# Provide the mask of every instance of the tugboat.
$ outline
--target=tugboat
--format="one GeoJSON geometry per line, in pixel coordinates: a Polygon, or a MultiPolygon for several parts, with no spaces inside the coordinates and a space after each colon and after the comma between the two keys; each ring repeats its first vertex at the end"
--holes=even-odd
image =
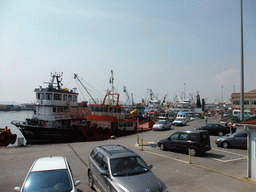
{"type": "Polygon", "coordinates": [[[61,88],[62,85],[61,80],[63,73],[59,75],[56,73],[51,75],[51,80],[46,88],[39,87],[34,90],[36,94],[36,109],[32,117],[33,118],[27,118],[24,122],[18,121],[12,121],[11,123],[17,127],[22,133],[27,141],[27,144],[42,143],[53,143],[74,142],[85,141],[85,137],[78,128],[74,125],[76,121],[80,121],[85,120],[86,116],[89,112],[89,108],[87,106],[87,102],[78,103],[78,93],[75,93],[76,89],[72,90],[65,88],[61,88]]]}
{"type": "Polygon", "coordinates": [[[0,128],[0,147],[5,147],[9,145],[10,144],[14,144],[16,142],[17,136],[16,134],[12,134],[10,129],[6,126],[5,128],[0,128]]]}
{"type": "Polygon", "coordinates": [[[125,107],[121,106],[119,99],[120,94],[116,93],[114,90],[113,82],[114,80],[113,76],[113,72],[111,69],[111,76],[109,81],[112,87],[111,90],[107,90],[107,92],[102,102],[98,102],[92,98],[93,102],[89,106],[91,113],[86,116],[87,122],[75,124],[84,135],[85,135],[87,140],[97,140],[108,139],[112,136],[118,137],[131,134],[136,133],[137,127],[137,109],[128,112],[125,107]]]}

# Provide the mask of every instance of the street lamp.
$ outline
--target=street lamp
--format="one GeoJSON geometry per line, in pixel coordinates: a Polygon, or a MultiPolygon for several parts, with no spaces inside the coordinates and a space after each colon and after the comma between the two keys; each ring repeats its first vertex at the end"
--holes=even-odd
{"type": "Polygon", "coordinates": [[[243,6],[242,8],[243,3],[242,0],[241,1],[241,86],[240,103],[240,120],[244,121],[244,63],[243,46],[243,6]]]}
{"type": "Polygon", "coordinates": [[[223,103],[223,85],[222,87],[222,105],[223,103]]]}
{"type": "Polygon", "coordinates": [[[184,83],[184,100],[185,98],[185,89],[186,83],[184,83]]]}

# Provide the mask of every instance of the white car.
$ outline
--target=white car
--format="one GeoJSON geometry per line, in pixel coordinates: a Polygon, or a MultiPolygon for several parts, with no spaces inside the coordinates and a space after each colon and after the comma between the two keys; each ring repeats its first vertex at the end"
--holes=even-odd
{"type": "Polygon", "coordinates": [[[187,118],[182,118],[178,117],[171,123],[175,126],[180,125],[184,125],[182,126],[186,125],[187,121],[188,122],[187,118]]]}
{"type": "Polygon", "coordinates": [[[157,130],[161,130],[170,129],[171,128],[171,124],[170,121],[166,120],[159,120],[158,122],[153,125],[153,129],[154,131],[157,130]]]}
{"type": "Polygon", "coordinates": [[[79,180],[75,182],[68,162],[65,157],[58,156],[54,156],[52,157],[46,157],[40,158],[36,160],[35,161],[31,167],[21,188],[19,187],[15,187],[14,190],[22,192],[43,191],[62,191],[77,192],[76,187],[78,185],[82,182],[79,180]]]}

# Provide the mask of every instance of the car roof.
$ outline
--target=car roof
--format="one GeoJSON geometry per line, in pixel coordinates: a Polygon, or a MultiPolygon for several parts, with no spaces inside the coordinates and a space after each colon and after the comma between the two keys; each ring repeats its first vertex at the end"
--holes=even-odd
{"type": "Polygon", "coordinates": [[[101,149],[111,158],[115,158],[127,156],[132,156],[137,155],[135,156],[139,155],[128,148],[125,147],[121,145],[111,144],[109,145],[102,145],[97,147],[101,149]]]}
{"type": "Polygon", "coordinates": [[[204,130],[185,130],[181,131],[174,132],[176,133],[198,133],[207,132],[208,134],[208,131],[204,130]]]}
{"type": "Polygon", "coordinates": [[[51,157],[46,157],[40,158],[35,161],[32,169],[31,172],[42,171],[52,170],[63,169],[67,169],[66,160],[66,158],[65,157],[57,156],[49,156],[51,157]]]}

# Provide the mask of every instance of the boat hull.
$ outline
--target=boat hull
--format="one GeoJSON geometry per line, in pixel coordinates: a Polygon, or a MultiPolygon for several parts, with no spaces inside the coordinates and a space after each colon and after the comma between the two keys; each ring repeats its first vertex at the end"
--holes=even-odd
{"type": "Polygon", "coordinates": [[[22,125],[15,126],[21,131],[27,142],[27,144],[38,144],[43,143],[41,144],[50,143],[60,143],[77,142],[86,141],[85,137],[79,131],[76,126],[74,126],[70,128],[63,128],[59,127],[55,128],[50,128],[38,126],[22,125]]]}

